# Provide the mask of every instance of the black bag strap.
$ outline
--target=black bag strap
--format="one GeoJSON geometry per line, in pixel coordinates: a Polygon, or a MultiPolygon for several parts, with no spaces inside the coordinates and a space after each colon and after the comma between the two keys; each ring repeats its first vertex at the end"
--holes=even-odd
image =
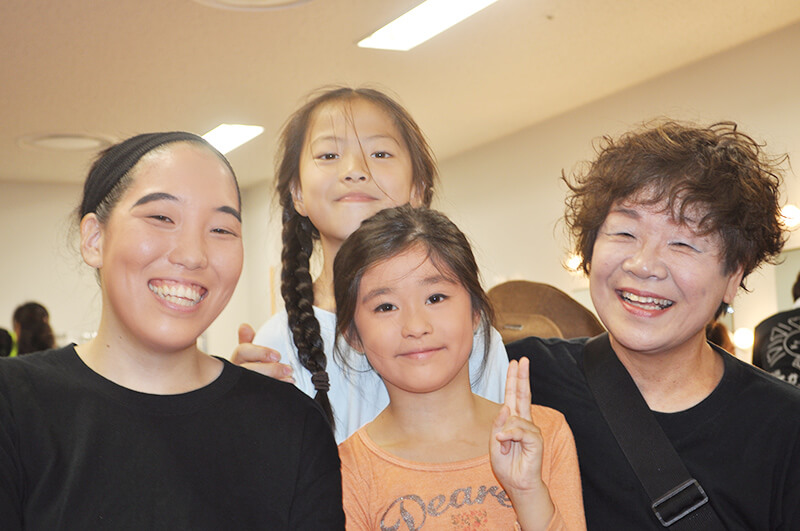
{"type": "Polygon", "coordinates": [[[608,334],[604,333],[589,340],[584,347],[584,372],[589,386],[606,421],[652,503],[651,507],[661,524],[671,530],[725,530],[724,526],[708,501],[708,496],[698,482],[691,475],[649,408],[630,375],[619,360],[611,346],[608,334]]]}

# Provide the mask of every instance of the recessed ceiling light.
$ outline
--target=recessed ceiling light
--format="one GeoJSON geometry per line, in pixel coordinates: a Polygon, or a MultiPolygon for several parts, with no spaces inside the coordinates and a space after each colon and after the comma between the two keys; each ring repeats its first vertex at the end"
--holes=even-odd
{"type": "Polygon", "coordinates": [[[308,2],[312,0],[193,0],[197,3],[220,9],[240,11],[262,11],[282,9],[294,7],[308,2]]]}
{"type": "Polygon", "coordinates": [[[497,1],[498,0],[426,0],[417,6],[358,43],[358,47],[403,51],[409,50],[433,37],[497,1]]]}
{"type": "Polygon", "coordinates": [[[19,145],[30,148],[59,151],[95,151],[109,146],[114,142],[111,139],[95,135],[50,133],[46,134],[28,135],[19,139],[19,145]]]}
{"type": "Polygon", "coordinates": [[[233,124],[222,124],[201,136],[222,153],[225,154],[263,133],[264,128],[260,126],[233,124]]]}

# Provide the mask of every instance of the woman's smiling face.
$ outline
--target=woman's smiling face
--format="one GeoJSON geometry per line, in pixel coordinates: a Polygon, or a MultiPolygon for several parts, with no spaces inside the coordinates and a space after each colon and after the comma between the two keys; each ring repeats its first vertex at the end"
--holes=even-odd
{"type": "Polygon", "coordinates": [[[99,270],[103,299],[103,328],[123,340],[154,351],[175,351],[194,346],[197,338],[221,312],[233,293],[242,268],[243,257],[239,200],[233,176],[218,156],[199,145],[178,141],[145,155],[133,170],[133,181],[115,206],[106,224],[101,225],[93,214],[86,215],[82,223],[82,249],[86,262],[99,270]]]}
{"type": "Polygon", "coordinates": [[[652,354],[674,351],[704,336],[705,325],[711,320],[722,302],[732,303],[742,278],[741,269],[730,273],[725,272],[721,239],[716,234],[700,235],[694,222],[684,225],[676,222],[664,204],[648,205],[629,200],[614,205],[599,230],[594,246],[590,269],[590,292],[597,312],[613,339],[630,352],[652,354]]]}

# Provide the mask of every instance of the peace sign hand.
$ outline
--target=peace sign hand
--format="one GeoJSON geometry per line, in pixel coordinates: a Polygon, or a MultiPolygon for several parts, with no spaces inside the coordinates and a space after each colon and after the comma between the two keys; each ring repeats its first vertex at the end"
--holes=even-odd
{"type": "Polygon", "coordinates": [[[543,439],[540,431],[533,422],[531,416],[531,392],[529,374],[529,360],[523,357],[519,362],[512,360],[509,365],[506,383],[504,403],[492,426],[492,434],[490,440],[490,454],[491,464],[495,475],[514,505],[520,525],[525,530],[530,529],[545,528],[553,515],[554,509],[548,490],[541,477],[543,446],[543,439]]]}

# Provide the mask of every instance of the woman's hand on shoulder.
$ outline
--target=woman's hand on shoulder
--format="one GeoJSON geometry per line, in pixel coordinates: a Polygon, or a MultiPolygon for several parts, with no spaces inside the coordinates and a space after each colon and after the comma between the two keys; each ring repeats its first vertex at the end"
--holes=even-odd
{"type": "Polygon", "coordinates": [[[540,431],[531,419],[531,394],[529,372],[529,359],[523,358],[518,362],[514,360],[510,362],[507,375],[504,403],[493,424],[490,442],[490,457],[493,471],[514,506],[520,526],[525,530],[546,527],[555,510],[547,487],[542,480],[541,472],[542,468],[543,439],[540,431]]]}
{"type": "Polygon", "coordinates": [[[255,330],[248,324],[241,324],[238,330],[238,344],[231,357],[231,361],[235,364],[273,378],[291,383],[295,383],[291,366],[279,362],[281,358],[280,353],[270,348],[253,344],[255,336],[255,330]]]}

